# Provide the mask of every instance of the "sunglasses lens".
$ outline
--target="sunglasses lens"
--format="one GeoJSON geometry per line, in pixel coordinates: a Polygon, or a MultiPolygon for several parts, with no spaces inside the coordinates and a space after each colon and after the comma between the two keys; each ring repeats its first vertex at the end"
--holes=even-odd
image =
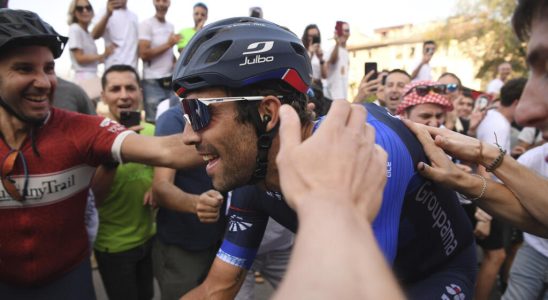
{"type": "Polygon", "coordinates": [[[447,91],[453,93],[451,92],[455,92],[456,91],[458,87],[457,84],[447,84],[447,91]]]}
{"type": "Polygon", "coordinates": [[[446,86],[444,85],[434,85],[436,86],[432,86],[432,89],[435,93],[440,94],[445,94],[446,92],[446,86]]]}
{"type": "Polygon", "coordinates": [[[182,101],[184,113],[188,115],[189,119],[190,119],[191,125],[194,131],[198,131],[204,128],[209,124],[210,120],[210,116],[209,111],[207,105],[203,104],[203,103],[196,99],[184,99],[182,101]]]}
{"type": "Polygon", "coordinates": [[[422,97],[426,95],[427,95],[430,90],[430,87],[428,86],[416,86],[415,89],[417,94],[422,97]]]}

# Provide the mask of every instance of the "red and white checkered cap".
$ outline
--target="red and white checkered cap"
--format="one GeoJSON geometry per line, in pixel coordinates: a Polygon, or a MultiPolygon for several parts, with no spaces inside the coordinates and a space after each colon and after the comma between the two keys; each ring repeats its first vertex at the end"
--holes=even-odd
{"type": "MultiPolygon", "coordinates": [[[[405,96],[402,101],[397,108],[396,114],[399,115],[403,113],[407,108],[417,105],[426,103],[430,103],[437,104],[443,107],[445,111],[453,111],[453,105],[446,96],[438,94],[430,90],[427,95],[420,97],[416,92],[416,90],[414,90],[405,96]]],[[[405,86],[404,91],[404,95],[410,90],[415,87],[421,85],[430,86],[439,85],[439,83],[432,81],[416,81],[410,83],[405,86]]]]}

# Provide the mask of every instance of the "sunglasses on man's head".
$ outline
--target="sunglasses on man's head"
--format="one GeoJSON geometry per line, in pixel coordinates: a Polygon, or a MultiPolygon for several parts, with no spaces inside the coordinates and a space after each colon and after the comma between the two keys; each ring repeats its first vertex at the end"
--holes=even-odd
{"type": "MultiPolygon", "coordinates": [[[[181,98],[181,102],[183,107],[184,115],[185,120],[191,125],[194,131],[198,131],[208,126],[211,119],[211,115],[208,106],[213,103],[229,102],[240,101],[258,101],[263,100],[266,96],[242,96],[240,97],[231,97],[209,98],[181,98]]],[[[279,99],[284,98],[281,96],[277,96],[279,99]]]]}
{"type": "Polygon", "coordinates": [[[404,97],[413,92],[414,91],[421,97],[425,96],[431,91],[435,93],[445,95],[447,91],[447,86],[443,84],[438,84],[440,85],[419,85],[412,88],[408,91],[405,93],[404,97]]]}
{"type": "Polygon", "coordinates": [[[446,90],[448,93],[452,93],[458,90],[459,86],[458,84],[453,83],[451,84],[446,84],[446,90]]]}
{"type": "Polygon", "coordinates": [[[2,184],[7,192],[12,198],[16,200],[21,201],[25,200],[27,195],[27,191],[29,176],[28,171],[27,164],[22,152],[19,150],[11,150],[3,157],[1,164],[0,175],[2,184]],[[15,181],[12,177],[12,172],[15,166],[18,157],[20,157],[23,165],[24,175],[23,193],[21,194],[15,185],[15,181]]]}
{"type": "Polygon", "coordinates": [[[75,10],[81,13],[85,10],[84,9],[88,11],[89,12],[93,11],[93,9],[91,5],[87,5],[83,6],[77,6],[76,5],[75,10]]]}

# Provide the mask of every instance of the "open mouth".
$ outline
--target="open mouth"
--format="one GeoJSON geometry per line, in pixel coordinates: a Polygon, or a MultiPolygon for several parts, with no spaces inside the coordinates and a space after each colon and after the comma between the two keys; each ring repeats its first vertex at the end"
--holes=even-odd
{"type": "Polygon", "coordinates": [[[37,103],[41,103],[49,100],[47,96],[36,96],[26,95],[28,96],[24,96],[24,100],[25,99],[32,102],[37,103]]]}
{"type": "Polygon", "coordinates": [[[202,158],[206,163],[207,161],[206,171],[210,174],[215,166],[216,166],[219,160],[219,156],[218,155],[208,154],[204,154],[203,156],[202,154],[202,158]]]}

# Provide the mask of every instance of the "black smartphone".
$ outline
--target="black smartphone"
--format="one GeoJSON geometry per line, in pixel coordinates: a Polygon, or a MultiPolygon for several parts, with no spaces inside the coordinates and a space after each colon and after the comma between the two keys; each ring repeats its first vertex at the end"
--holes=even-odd
{"type": "Polygon", "coordinates": [[[141,120],[141,113],[138,111],[121,111],[120,114],[120,123],[126,127],[128,128],[134,126],[139,125],[141,120]]]}
{"type": "Polygon", "coordinates": [[[377,67],[377,63],[375,62],[366,62],[365,65],[365,75],[369,74],[372,71],[374,71],[374,74],[367,80],[370,81],[377,79],[378,75],[377,67]]]}
{"type": "Polygon", "coordinates": [[[321,41],[320,37],[315,35],[315,36],[312,37],[312,44],[320,44],[321,42],[321,41]]]}

